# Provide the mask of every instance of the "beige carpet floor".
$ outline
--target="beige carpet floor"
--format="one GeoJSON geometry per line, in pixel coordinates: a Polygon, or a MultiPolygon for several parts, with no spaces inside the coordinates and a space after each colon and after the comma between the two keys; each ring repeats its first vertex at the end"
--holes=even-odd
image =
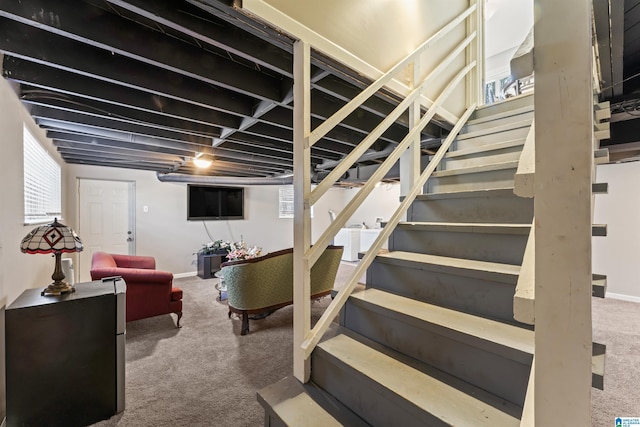
{"type": "MultiPolygon", "coordinates": [[[[214,285],[217,279],[203,280],[195,277],[176,280],[176,284],[184,289],[184,306],[183,329],[175,328],[175,317],[167,315],[128,323],[126,340],[126,411],[94,425],[98,427],[116,426],[137,427],[190,426],[238,427],[263,425],[263,411],[256,399],[256,391],[292,373],[292,306],[282,309],[266,319],[251,322],[251,333],[245,336],[240,335],[240,319],[229,320],[225,303],[218,301],[214,285]]],[[[640,304],[608,299],[594,299],[594,341],[607,344],[607,359],[604,391],[592,389],[593,427],[613,426],[615,416],[640,416],[640,304]]],[[[329,302],[329,297],[312,304],[313,318],[317,319],[329,302]]],[[[354,266],[344,263],[339,272],[338,283],[344,283],[354,266]]]]}

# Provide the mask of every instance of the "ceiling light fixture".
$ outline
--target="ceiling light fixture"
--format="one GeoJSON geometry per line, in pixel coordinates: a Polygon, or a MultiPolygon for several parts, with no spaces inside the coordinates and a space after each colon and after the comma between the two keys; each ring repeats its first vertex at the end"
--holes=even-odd
{"type": "Polygon", "coordinates": [[[193,158],[193,162],[196,167],[201,168],[206,168],[210,167],[213,161],[211,157],[208,156],[203,153],[199,153],[193,158]]]}

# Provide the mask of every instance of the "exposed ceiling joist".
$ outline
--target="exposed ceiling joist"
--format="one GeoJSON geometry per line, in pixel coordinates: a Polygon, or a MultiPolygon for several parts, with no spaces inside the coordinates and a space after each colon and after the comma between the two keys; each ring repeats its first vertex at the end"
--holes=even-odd
{"type": "MultiPolygon", "coordinates": [[[[51,3],[44,0],[23,0],[0,4],[0,52],[3,56],[2,76],[16,83],[17,93],[36,121],[54,141],[65,161],[85,164],[109,166],[191,174],[268,177],[290,173],[293,168],[292,38],[236,10],[232,2],[218,0],[161,2],[147,0],[62,0],[51,3]],[[212,154],[216,160],[211,168],[205,171],[195,169],[190,160],[199,153],[212,154]]],[[[350,153],[393,109],[399,98],[385,89],[373,96],[311,148],[311,168],[336,161],[350,153]]],[[[312,50],[311,82],[312,86],[311,119],[313,128],[337,111],[367,85],[367,79],[312,50]]],[[[385,155],[406,136],[408,118],[406,112],[376,141],[356,165],[369,165],[385,155]]],[[[435,122],[423,131],[423,140],[438,140],[450,125],[435,122]]]]}

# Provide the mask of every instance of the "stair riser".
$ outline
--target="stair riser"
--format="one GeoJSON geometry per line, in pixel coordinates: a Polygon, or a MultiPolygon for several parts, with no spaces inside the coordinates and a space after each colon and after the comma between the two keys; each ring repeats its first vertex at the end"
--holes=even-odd
{"type": "Polygon", "coordinates": [[[475,124],[468,124],[463,127],[461,134],[480,131],[491,128],[491,127],[507,125],[507,124],[525,120],[532,120],[534,116],[533,109],[532,111],[524,113],[508,116],[493,120],[485,121],[475,124]]]}
{"type": "Polygon", "coordinates": [[[496,344],[486,343],[489,348],[479,348],[468,342],[462,342],[458,333],[422,322],[421,324],[404,322],[398,319],[370,309],[366,304],[359,301],[357,305],[349,301],[345,307],[344,326],[364,336],[443,371],[492,393],[519,406],[523,406],[530,372],[531,357],[524,354],[520,357],[525,364],[503,355],[504,348],[496,344]]]}
{"type": "Polygon", "coordinates": [[[284,422],[275,414],[269,409],[271,408],[265,408],[265,424],[263,425],[270,427],[290,427],[284,422]]]}
{"type": "Polygon", "coordinates": [[[529,106],[532,107],[534,104],[534,95],[526,95],[510,99],[506,101],[495,103],[489,106],[483,106],[476,110],[471,117],[471,120],[482,118],[510,111],[529,106]]]}
{"type": "Polygon", "coordinates": [[[495,189],[509,187],[513,187],[516,169],[503,169],[493,171],[474,173],[437,177],[433,177],[428,180],[425,193],[436,193],[460,191],[480,190],[495,189]]]}
{"type": "Polygon", "coordinates": [[[515,290],[515,283],[509,284],[445,273],[424,270],[397,265],[392,265],[374,261],[367,272],[367,287],[380,289],[417,300],[508,323],[515,324],[513,317],[513,298],[515,290]]]}
{"type": "Polygon", "coordinates": [[[436,255],[443,256],[517,265],[521,265],[528,236],[524,234],[499,234],[435,231],[422,231],[398,227],[392,232],[389,242],[389,250],[395,250],[436,255]]]}
{"type": "Polygon", "coordinates": [[[509,197],[483,197],[429,200],[415,200],[410,207],[407,214],[408,221],[444,222],[510,223],[531,224],[533,215],[533,199],[520,198],[514,195],[509,197]]]}
{"type": "Polygon", "coordinates": [[[302,383],[293,376],[289,376],[277,382],[257,391],[257,401],[265,409],[265,426],[274,427],[293,427],[303,425],[310,425],[326,427],[334,427],[347,425],[353,427],[371,427],[312,382],[302,383]],[[314,423],[308,423],[311,418],[314,423]]]}
{"type": "Polygon", "coordinates": [[[530,128],[530,126],[523,126],[515,129],[468,138],[460,139],[459,137],[452,145],[454,150],[459,150],[476,147],[517,139],[526,138],[530,128]]]}
{"type": "Polygon", "coordinates": [[[410,402],[333,357],[321,348],[316,348],[312,355],[311,380],[325,390],[372,426],[408,426],[422,427],[427,426],[444,427],[449,425],[422,411],[410,402]]]}
{"type": "Polygon", "coordinates": [[[503,149],[477,153],[468,155],[442,159],[440,170],[447,170],[477,166],[489,164],[506,162],[519,160],[522,149],[522,145],[515,146],[503,149]]]}

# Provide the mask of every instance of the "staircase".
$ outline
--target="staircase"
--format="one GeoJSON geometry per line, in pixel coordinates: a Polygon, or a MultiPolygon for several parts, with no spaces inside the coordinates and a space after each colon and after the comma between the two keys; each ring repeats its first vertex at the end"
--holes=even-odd
{"type": "Polygon", "coordinates": [[[265,409],[265,425],[272,426],[396,426],[519,426],[527,393],[534,351],[534,327],[514,321],[514,296],[533,218],[533,200],[513,195],[514,176],[533,117],[533,96],[524,96],[507,102],[477,110],[428,182],[423,195],[417,197],[407,213],[407,221],[401,222],[391,234],[388,253],[380,253],[368,269],[366,289],[351,295],[341,314],[339,323],[314,350],[311,359],[311,381],[304,385],[292,377],[261,390],[257,397],[265,409]]]}

